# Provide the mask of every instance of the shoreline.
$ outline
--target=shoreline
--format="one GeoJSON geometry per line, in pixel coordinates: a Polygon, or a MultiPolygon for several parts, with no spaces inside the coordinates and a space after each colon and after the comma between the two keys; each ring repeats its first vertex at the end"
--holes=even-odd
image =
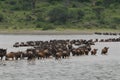
{"type": "Polygon", "coordinates": [[[91,35],[95,33],[95,32],[99,32],[103,33],[106,32],[111,33],[109,32],[114,33],[119,33],[120,31],[118,30],[119,31],[115,30],[71,30],[68,29],[64,30],[48,30],[44,31],[40,30],[13,30],[7,31],[9,30],[2,30],[4,31],[0,30],[0,35],[91,35]]]}
{"type": "Polygon", "coordinates": [[[49,31],[16,31],[10,32],[4,31],[0,31],[0,35],[90,35],[94,34],[94,32],[80,31],[65,31],[67,30],[63,31],[53,31],[49,30],[51,31],[47,30],[49,31]]]}

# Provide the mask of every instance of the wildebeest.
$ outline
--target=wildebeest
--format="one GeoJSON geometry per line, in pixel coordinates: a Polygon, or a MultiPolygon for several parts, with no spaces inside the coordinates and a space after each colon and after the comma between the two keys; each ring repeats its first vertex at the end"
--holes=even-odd
{"type": "Polygon", "coordinates": [[[7,52],[7,49],[0,49],[0,53],[1,61],[6,54],[7,52]]]}
{"type": "Polygon", "coordinates": [[[11,58],[13,60],[17,60],[22,58],[22,56],[23,52],[19,51],[17,52],[11,52],[6,54],[5,56],[5,60],[9,60],[11,58]]]}
{"type": "Polygon", "coordinates": [[[12,46],[15,47],[19,47],[19,42],[17,42],[12,46]]]}
{"type": "MultiPolygon", "coordinates": [[[[35,49],[31,48],[26,50],[26,54],[27,60],[31,60],[36,58],[37,54],[36,55],[35,49]]],[[[23,56],[24,56],[24,55],[23,54],[23,56]]]]}
{"type": "Polygon", "coordinates": [[[15,59],[17,60],[22,58],[22,56],[23,52],[19,51],[15,53],[15,59]]]}
{"type": "Polygon", "coordinates": [[[91,55],[96,55],[98,49],[94,49],[91,51],[91,55]]]}
{"type": "Polygon", "coordinates": [[[62,51],[60,51],[55,54],[55,59],[59,59],[62,58],[62,51]]]}
{"type": "Polygon", "coordinates": [[[9,52],[11,53],[7,53],[5,57],[5,60],[9,60],[10,57],[13,61],[15,57],[15,52],[9,52]]]}
{"type": "Polygon", "coordinates": [[[104,47],[101,52],[101,54],[102,54],[106,55],[108,51],[109,47],[104,47]]]}

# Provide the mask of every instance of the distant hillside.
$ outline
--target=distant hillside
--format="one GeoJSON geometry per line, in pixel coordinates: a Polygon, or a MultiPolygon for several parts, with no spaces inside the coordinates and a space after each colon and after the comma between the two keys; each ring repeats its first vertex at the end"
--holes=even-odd
{"type": "Polygon", "coordinates": [[[85,29],[83,28],[87,29],[100,28],[100,29],[104,28],[115,29],[120,29],[120,0],[0,0],[0,29],[37,29],[44,30],[55,29],[64,28],[85,29]]]}

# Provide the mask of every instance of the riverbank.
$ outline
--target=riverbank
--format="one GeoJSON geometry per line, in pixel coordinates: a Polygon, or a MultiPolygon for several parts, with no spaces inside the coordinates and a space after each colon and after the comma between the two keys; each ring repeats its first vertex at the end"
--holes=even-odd
{"type": "Polygon", "coordinates": [[[39,31],[36,30],[32,31],[12,31],[14,32],[1,31],[0,34],[5,34],[10,35],[8,34],[12,35],[10,34],[19,35],[19,34],[26,35],[88,35],[93,34],[93,32],[79,31],[71,31],[67,30],[63,31],[57,31],[53,30],[45,31],[39,31]]]}
{"type": "Polygon", "coordinates": [[[77,29],[79,30],[75,29],[60,29],[58,30],[44,30],[46,31],[40,30],[0,30],[0,34],[9,35],[14,35],[12,34],[17,35],[22,35],[20,34],[25,35],[91,35],[95,33],[96,32],[110,32],[119,33],[120,31],[120,30],[116,30],[106,29],[82,29],[84,30],[80,29],[82,30],[77,29]]]}

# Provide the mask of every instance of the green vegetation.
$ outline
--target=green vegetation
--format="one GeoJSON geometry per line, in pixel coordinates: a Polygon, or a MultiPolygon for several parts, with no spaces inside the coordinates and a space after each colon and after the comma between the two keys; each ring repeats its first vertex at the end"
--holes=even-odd
{"type": "Polygon", "coordinates": [[[62,29],[111,29],[120,30],[120,0],[0,0],[0,28],[1,30],[5,29],[12,30],[26,29],[35,30],[51,30],[56,29],[56,30],[61,28],[62,29]]]}

